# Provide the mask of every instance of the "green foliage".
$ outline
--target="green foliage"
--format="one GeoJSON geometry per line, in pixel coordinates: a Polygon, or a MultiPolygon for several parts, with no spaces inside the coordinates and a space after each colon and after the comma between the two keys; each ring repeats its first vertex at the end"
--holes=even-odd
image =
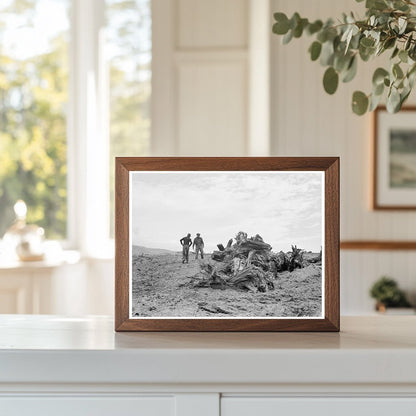
{"type": "Polygon", "coordinates": [[[382,304],[387,307],[409,307],[411,306],[406,297],[403,291],[399,289],[398,285],[396,281],[386,276],[382,276],[378,281],[376,281],[373,285],[370,290],[371,297],[375,299],[382,304]]]}
{"type": "Polygon", "coordinates": [[[314,61],[318,59],[321,53],[322,48],[322,44],[320,42],[316,41],[312,43],[309,49],[309,51],[311,56],[311,60],[314,61]]]}
{"type": "Polygon", "coordinates": [[[352,109],[354,113],[358,115],[362,115],[365,114],[368,108],[369,104],[369,100],[368,98],[363,92],[359,91],[355,91],[353,94],[352,101],[352,109]]]}
{"type": "Polygon", "coordinates": [[[338,72],[332,67],[330,65],[325,72],[323,80],[323,84],[325,91],[329,94],[334,94],[336,91],[338,86],[339,78],[338,72]]]}
{"type": "Polygon", "coordinates": [[[287,17],[284,13],[275,13],[274,16],[276,22],[273,26],[273,32],[280,35],[285,34],[289,31],[290,27],[290,23],[288,18],[287,17]]]}
{"type": "MultiPolygon", "coordinates": [[[[51,40],[47,52],[24,58],[13,56],[6,51],[2,42],[9,25],[16,21],[23,27],[31,27],[36,16],[36,0],[12,0],[0,5],[0,239],[14,220],[13,206],[17,199],[24,199],[28,206],[28,221],[44,227],[48,238],[65,238],[67,225],[67,127],[66,114],[68,107],[68,44],[67,33],[58,31],[56,38],[51,40]]],[[[108,35],[113,55],[109,63],[110,93],[110,207],[114,215],[114,156],[147,155],[149,147],[150,128],[151,60],[151,20],[150,0],[107,0],[108,35]]]]}
{"type": "Polygon", "coordinates": [[[114,157],[119,156],[143,156],[149,154],[151,118],[150,112],[151,80],[151,0],[107,0],[108,40],[111,46],[116,46],[116,52],[110,59],[110,174],[110,235],[114,236],[114,203],[115,197],[114,174],[114,157]]]}
{"type": "MultiPolygon", "coordinates": [[[[399,111],[413,89],[416,75],[416,4],[413,0],[366,0],[365,4],[366,10],[365,19],[357,19],[353,13],[343,15],[342,20],[335,24],[333,20],[329,19],[325,22],[319,20],[312,22],[296,13],[289,19],[284,13],[274,13],[276,22],[273,26],[273,34],[284,35],[283,44],[289,43],[293,38],[301,37],[304,33],[316,37],[309,49],[311,60],[316,62],[319,58],[320,64],[326,68],[323,80],[324,90],[330,94],[335,94],[340,78],[344,83],[351,81],[357,73],[357,64],[358,58],[365,62],[385,53],[391,53],[390,57],[391,65],[387,68],[379,68],[374,72],[371,93],[367,94],[358,91],[354,92],[352,102],[352,111],[360,116],[377,107],[384,95],[386,96],[386,105],[389,112],[394,113],[399,111]]],[[[355,0],[360,3],[365,0],[355,0]]]]}
{"type": "MultiPolygon", "coordinates": [[[[47,238],[66,238],[67,206],[66,177],[67,171],[66,114],[68,83],[68,43],[64,32],[51,41],[50,51],[26,58],[19,58],[8,54],[0,44],[0,239],[14,219],[13,206],[17,199],[23,199],[28,205],[27,221],[45,227],[47,238]]],[[[25,0],[16,0],[0,11],[19,14],[20,19],[27,18],[27,25],[31,25],[33,4],[25,0]]],[[[4,32],[6,12],[0,20],[0,41],[4,32]]]]}

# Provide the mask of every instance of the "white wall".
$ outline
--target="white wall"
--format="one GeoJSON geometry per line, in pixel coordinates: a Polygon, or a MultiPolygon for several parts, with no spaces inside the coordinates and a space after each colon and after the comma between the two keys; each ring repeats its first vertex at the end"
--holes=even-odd
{"type": "MultiPolygon", "coordinates": [[[[372,71],[378,62],[366,64],[360,62],[358,70],[359,76],[349,84],[341,84],[335,96],[328,96],[322,89],[322,79],[324,68],[315,62],[311,63],[307,50],[312,40],[308,37],[293,40],[289,45],[282,45],[279,37],[272,35],[272,82],[271,89],[272,105],[271,109],[272,154],[282,156],[305,156],[332,155],[341,157],[341,240],[416,240],[416,212],[402,212],[372,211],[370,206],[372,161],[371,146],[372,134],[371,115],[359,117],[352,114],[350,107],[352,92],[357,88],[370,93],[372,71]]],[[[368,290],[374,280],[387,273],[397,279],[404,289],[416,294],[415,252],[397,252],[341,251],[341,308],[343,314],[367,313],[371,311],[373,303],[368,295],[368,290]]],[[[363,16],[363,6],[350,0],[272,0],[272,12],[281,11],[291,14],[295,11],[311,19],[341,16],[344,11],[361,10],[359,15],[363,16]]]]}
{"type": "MultiPolygon", "coordinates": [[[[256,31],[255,36],[250,32],[250,8],[255,3],[264,13],[255,19],[269,21],[269,0],[153,0],[153,47],[152,78],[153,82],[152,99],[152,155],[209,156],[244,156],[250,152],[256,153],[261,149],[267,148],[269,135],[267,114],[268,110],[268,94],[256,94],[260,90],[252,87],[267,80],[268,62],[268,50],[263,44],[252,49],[252,38],[263,39],[266,44],[269,40],[268,31],[256,31]],[[258,77],[250,76],[250,54],[255,55],[263,70],[258,77]],[[252,145],[250,132],[257,126],[261,136],[261,146],[259,141],[252,145]],[[254,113],[250,105],[255,99],[258,109],[263,108],[267,117],[258,117],[259,112],[254,113]]],[[[262,29],[266,28],[268,24],[263,24],[262,29]]]]}

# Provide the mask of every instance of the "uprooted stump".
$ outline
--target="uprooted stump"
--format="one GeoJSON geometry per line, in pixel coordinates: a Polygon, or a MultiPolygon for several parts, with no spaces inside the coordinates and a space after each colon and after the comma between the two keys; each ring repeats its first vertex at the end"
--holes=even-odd
{"type": "Polygon", "coordinates": [[[206,263],[200,263],[201,271],[205,274],[207,278],[194,283],[194,287],[207,287],[223,289],[230,286],[256,292],[256,291],[263,292],[274,289],[274,283],[278,277],[279,273],[286,271],[292,272],[297,268],[302,268],[309,264],[309,260],[304,259],[302,250],[292,245],[292,251],[288,253],[281,251],[278,253],[273,253],[272,248],[269,244],[265,243],[260,235],[248,238],[247,233],[239,232],[235,239],[235,244],[231,238],[225,248],[222,244],[218,244],[219,250],[213,252],[211,257],[215,262],[214,264],[206,263]]]}
{"type": "Polygon", "coordinates": [[[271,246],[263,241],[260,235],[248,238],[246,233],[240,231],[236,237],[236,243],[234,244],[231,238],[225,248],[222,244],[218,244],[219,250],[212,253],[211,258],[216,261],[214,265],[207,263],[201,265],[201,269],[209,278],[195,284],[200,287],[224,288],[228,286],[232,286],[242,288],[247,290],[264,292],[274,288],[274,274],[271,265],[271,246]]]}
{"type": "Polygon", "coordinates": [[[195,284],[196,287],[208,287],[222,289],[228,286],[232,286],[254,291],[266,292],[266,291],[274,288],[274,275],[270,272],[266,272],[258,267],[253,265],[246,267],[238,271],[232,267],[232,262],[226,261],[215,265],[207,264],[201,264],[201,270],[208,275],[208,279],[205,279],[195,284]]]}

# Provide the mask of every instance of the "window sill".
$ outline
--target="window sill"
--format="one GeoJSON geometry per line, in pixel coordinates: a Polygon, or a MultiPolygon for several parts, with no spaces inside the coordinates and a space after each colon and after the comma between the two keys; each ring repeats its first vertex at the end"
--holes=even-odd
{"type": "Polygon", "coordinates": [[[4,254],[0,255],[0,270],[32,270],[47,269],[59,267],[63,265],[72,264],[76,264],[80,262],[81,258],[79,251],[73,250],[62,250],[61,252],[53,255],[46,255],[44,260],[38,261],[21,261],[8,255],[4,254]]]}

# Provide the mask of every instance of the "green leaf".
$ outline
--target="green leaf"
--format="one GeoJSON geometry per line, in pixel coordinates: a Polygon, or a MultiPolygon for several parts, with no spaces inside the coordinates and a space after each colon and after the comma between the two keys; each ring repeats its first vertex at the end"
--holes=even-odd
{"type": "Polygon", "coordinates": [[[335,93],[337,89],[339,80],[339,76],[338,74],[333,67],[328,67],[324,74],[323,81],[323,85],[326,92],[331,95],[335,93]]]}
{"type": "Polygon", "coordinates": [[[355,91],[353,94],[352,101],[352,109],[354,113],[358,115],[362,115],[365,114],[368,108],[369,104],[369,100],[368,98],[363,92],[359,91],[355,91]]]}
{"type": "Polygon", "coordinates": [[[322,47],[322,45],[320,42],[316,41],[314,41],[311,45],[309,49],[311,60],[314,61],[318,59],[320,55],[322,47]]]}
{"type": "Polygon", "coordinates": [[[369,109],[368,109],[370,112],[376,109],[381,101],[382,95],[379,95],[371,94],[370,99],[369,105],[369,109]]]}
{"type": "Polygon", "coordinates": [[[385,87],[384,83],[381,84],[373,86],[373,95],[380,96],[383,94],[385,87]]]}
{"type": "Polygon", "coordinates": [[[306,30],[309,35],[311,35],[318,32],[322,29],[323,25],[323,22],[320,20],[316,20],[316,21],[310,24],[309,25],[306,30]]]}
{"type": "Polygon", "coordinates": [[[339,36],[337,31],[336,28],[332,27],[329,27],[327,30],[327,38],[329,41],[333,41],[339,36]]]}
{"type": "Polygon", "coordinates": [[[375,48],[367,48],[360,45],[359,48],[359,54],[361,58],[364,62],[366,62],[373,56],[375,52],[375,48]]]}
{"type": "Polygon", "coordinates": [[[345,83],[350,82],[355,76],[357,72],[357,61],[356,56],[353,56],[350,61],[347,71],[344,74],[342,80],[345,83]]]}
{"type": "Polygon", "coordinates": [[[278,35],[283,35],[287,33],[289,31],[290,27],[289,20],[285,14],[283,13],[277,12],[279,13],[274,13],[274,18],[276,22],[273,26],[273,33],[280,34],[278,35]]]}
{"type": "Polygon", "coordinates": [[[410,94],[411,90],[412,89],[408,88],[404,90],[403,91],[400,95],[400,105],[399,110],[400,110],[404,102],[406,101],[410,94]]]}
{"type": "Polygon", "coordinates": [[[388,8],[388,6],[385,0],[367,0],[366,2],[366,6],[364,6],[368,9],[384,10],[384,9],[388,8]]]}
{"type": "Polygon", "coordinates": [[[334,50],[335,52],[339,47],[341,43],[341,39],[340,36],[336,36],[333,40],[333,44],[334,50]]]}
{"type": "Polygon", "coordinates": [[[391,90],[389,96],[388,94],[386,105],[388,112],[392,113],[396,113],[400,108],[401,97],[399,92],[396,87],[395,89],[394,86],[391,90]]]}
{"type": "Polygon", "coordinates": [[[406,50],[400,50],[399,55],[398,53],[399,58],[403,63],[407,63],[408,61],[408,54],[406,50]]]}
{"type": "Polygon", "coordinates": [[[361,37],[361,34],[360,31],[357,35],[353,36],[353,37],[350,44],[350,49],[354,49],[354,50],[358,49],[361,37]]]}
{"type": "Polygon", "coordinates": [[[290,30],[283,36],[282,42],[284,45],[289,43],[292,40],[293,36],[293,32],[294,31],[290,30]]]}
{"type": "Polygon", "coordinates": [[[400,50],[398,49],[400,48],[395,47],[391,56],[390,59],[394,59],[398,54],[400,50]]]}
{"type": "Polygon", "coordinates": [[[386,49],[392,48],[396,43],[396,38],[394,37],[390,37],[392,38],[387,38],[385,42],[383,44],[383,48],[386,49]]]}
{"type": "Polygon", "coordinates": [[[374,56],[376,50],[375,47],[375,40],[371,38],[364,37],[360,39],[359,48],[359,53],[362,60],[366,62],[370,59],[370,57],[374,56]]]}
{"type": "Polygon", "coordinates": [[[411,66],[407,73],[408,76],[415,74],[416,74],[416,64],[413,64],[412,67],[411,66]]]}
{"type": "Polygon", "coordinates": [[[363,37],[360,42],[360,46],[361,45],[366,48],[370,48],[374,47],[375,43],[375,40],[369,37],[363,37]]]}
{"type": "Polygon", "coordinates": [[[402,0],[395,0],[393,3],[393,8],[394,8],[401,11],[407,11],[409,8],[409,6],[405,4],[402,0]]]}
{"type": "Polygon", "coordinates": [[[344,54],[340,54],[339,52],[335,54],[334,59],[334,63],[333,65],[336,71],[341,72],[348,68],[349,65],[351,60],[351,54],[346,55],[344,54]]]}
{"type": "Polygon", "coordinates": [[[295,12],[292,16],[290,20],[290,29],[294,30],[297,26],[301,20],[299,13],[295,12]]]}
{"type": "Polygon", "coordinates": [[[404,76],[404,74],[399,64],[394,64],[392,68],[392,72],[396,79],[402,79],[404,76]]]}
{"type": "Polygon", "coordinates": [[[377,68],[374,72],[372,79],[372,82],[374,86],[376,86],[380,84],[384,84],[384,80],[389,74],[389,72],[383,68],[377,68]]]}
{"type": "Polygon", "coordinates": [[[303,30],[307,27],[308,23],[308,20],[306,19],[299,19],[296,26],[293,30],[293,36],[296,38],[298,38],[302,36],[303,30]]]}
{"type": "Polygon", "coordinates": [[[327,41],[323,44],[320,56],[320,62],[322,66],[325,66],[332,65],[334,60],[334,49],[333,42],[331,41],[327,41]]]}

